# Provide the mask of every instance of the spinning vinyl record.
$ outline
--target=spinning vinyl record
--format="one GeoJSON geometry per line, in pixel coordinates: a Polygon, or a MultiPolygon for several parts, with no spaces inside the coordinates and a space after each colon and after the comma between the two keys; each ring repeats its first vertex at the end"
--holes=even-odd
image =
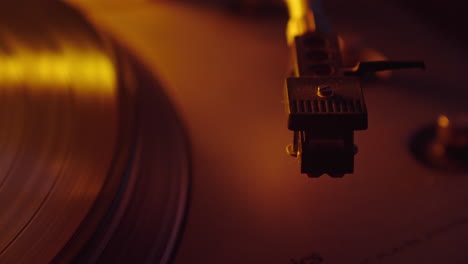
{"type": "Polygon", "coordinates": [[[59,1],[3,1],[0,5],[0,240],[0,263],[108,263],[129,262],[142,263],[167,262],[171,258],[183,219],[188,188],[189,156],[187,142],[182,125],[169,100],[158,83],[141,63],[109,37],[100,33],[76,10],[59,1]]]}

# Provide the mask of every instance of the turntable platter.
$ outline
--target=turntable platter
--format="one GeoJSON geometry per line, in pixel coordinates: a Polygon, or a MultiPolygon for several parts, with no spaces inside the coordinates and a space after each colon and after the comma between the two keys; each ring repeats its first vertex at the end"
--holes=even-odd
{"type": "Polygon", "coordinates": [[[282,88],[289,54],[284,39],[284,20],[250,20],[188,5],[162,3],[154,4],[145,3],[107,6],[83,1],[82,5],[94,19],[130,46],[169,83],[170,92],[188,123],[194,150],[193,194],[185,232],[175,263],[465,263],[468,258],[468,215],[466,211],[468,179],[466,174],[455,175],[429,169],[415,161],[408,150],[407,141],[415,131],[434,120],[438,114],[459,112],[466,109],[467,92],[460,83],[467,83],[465,51],[393,5],[390,1],[329,1],[331,19],[347,41],[359,36],[363,43],[382,52],[391,59],[410,58],[427,60],[428,72],[396,73],[393,80],[364,87],[369,114],[369,131],[357,133],[356,141],[360,148],[356,161],[355,174],[341,179],[321,178],[313,181],[299,174],[296,162],[283,152],[290,139],[282,104],[282,88]]]}

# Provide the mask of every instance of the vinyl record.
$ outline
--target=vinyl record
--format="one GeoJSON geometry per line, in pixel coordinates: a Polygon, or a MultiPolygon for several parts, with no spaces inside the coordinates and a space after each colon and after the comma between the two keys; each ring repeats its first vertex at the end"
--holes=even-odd
{"type": "Polygon", "coordinates": [[[166,263],[174,250],[184,213],[188,188],[189,157],[188,146],[183,127],[168,98],[157,82],[141,63],[109,37],[99,32],[76,10],[59,1],[17,1],[0,3],[0,244],[0,263],[66,263],[73,262],[88,263],[136,260],[140,263],[151,262],[166,263]]]}

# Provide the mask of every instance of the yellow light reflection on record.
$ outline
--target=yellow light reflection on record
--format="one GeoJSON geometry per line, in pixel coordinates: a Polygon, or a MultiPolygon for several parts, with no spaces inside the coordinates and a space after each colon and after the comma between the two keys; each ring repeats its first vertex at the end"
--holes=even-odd
{"type": "Polygon", "coordinates": [[[289,13],[289,19],[287,27],[287,39],[289,44],[293,44],[294,37],[301,35],[308,31],[316,31],[315,19],[309,5],[308,0],[285,0],[288,7],[289,13]]]}
{"type": "Polygon", "coordinates": [[[0,86],[3,88],[11,88],[23,83],[32,87],[41,87],[41,89],[68,89],[72,84],[75,92],[81,93],[104,94],[108,95],[113,93],[116,86],[116,77],[115,66],[108,56],[95,51],[83,52],[85,51],[75,52],[71,51],[59,52],[44,52],[36,53],[21,51],[23,52],[15,52],[14,55],[8,55],[0,54],[0,83],[5,84],[0,86]]]}

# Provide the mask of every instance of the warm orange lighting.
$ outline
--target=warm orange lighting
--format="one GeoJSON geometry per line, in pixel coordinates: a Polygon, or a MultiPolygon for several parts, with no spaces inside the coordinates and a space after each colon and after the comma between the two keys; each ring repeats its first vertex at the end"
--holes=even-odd
{"type": "Polygon", "coordinates": [[[438,126],[442,128],[447,128],[450,124],[450,122],[447,116],[443,115],[440,115],[438,118],[438,126]]]}
{"type": "Polygon", "coordinates": [[[288,7],[289,13],[290,18],[287,27],[287,39],[289,44],[293,44],[294,37],[301,35],[308,31],[315,31],[316,28],[314,16],[310,8],[307,0],[285,0],[288,7]]]}

